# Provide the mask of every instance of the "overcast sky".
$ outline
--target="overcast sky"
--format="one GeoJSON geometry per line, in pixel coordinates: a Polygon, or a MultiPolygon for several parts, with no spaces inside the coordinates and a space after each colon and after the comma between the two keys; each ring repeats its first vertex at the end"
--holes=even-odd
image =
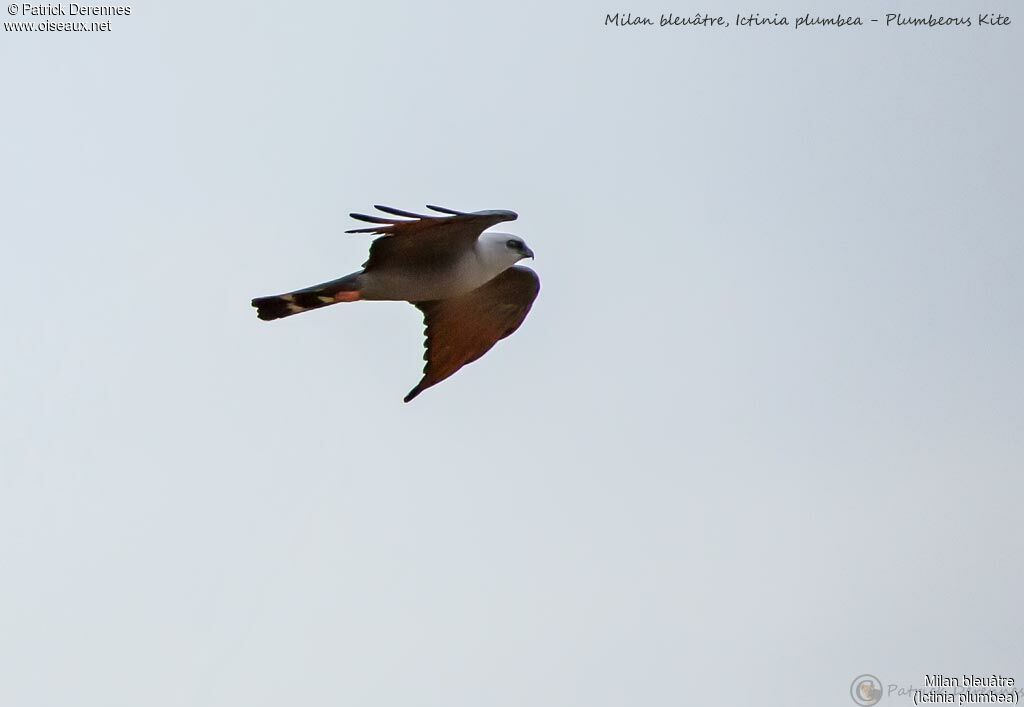
{"type": "MultiPolygon", "coordinates": [[[[1008,28],[695,30],[604,27],[604,12],[693,14],[704,6],[382,1],[288,6],[237,2],[136,4],[104,34],[3,32],[0,166],[4,340],[0,362],[0,704],[21,707],[503,706],[745,704],[844,705],[856,674],[918,686],[926,673],[1002,673],[1023,682],[1024,250],[1021,233],[1023,15],[1008,28]],[[533,247],[543,289],[525,325],[486,356],[406,406],[400,400],[420,377],[423,327],[416,309],[400,302],[343,305],[272,323],[258,321],[248,300],[348,274],[364,261],[369,237],[342,233],[371,204],[517,210],[510,229],[533,247]]],[[[721,13],[976,13],[975,3],[721,7],[721,13]]]]}

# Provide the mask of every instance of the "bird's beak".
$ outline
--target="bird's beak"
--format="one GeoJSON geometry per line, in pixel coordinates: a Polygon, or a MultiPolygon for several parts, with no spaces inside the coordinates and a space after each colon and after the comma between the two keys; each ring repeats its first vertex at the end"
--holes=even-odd
{"type": "Polygon", "coordinates": [[[534,259],[534,254],[532,250],[528,247],[524,247],[523,253],[525,258],[526,257],[527,257],[531,259],[534,259]]]}

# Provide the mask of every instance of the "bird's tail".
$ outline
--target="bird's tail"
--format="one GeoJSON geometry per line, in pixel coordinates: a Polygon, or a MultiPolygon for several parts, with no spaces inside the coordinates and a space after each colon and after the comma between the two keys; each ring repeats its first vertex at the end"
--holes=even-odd
{"type": "Polygon", "coordinates": [[[272,320],[341,302],[352,302],[361,299],[359,291],[359,273],[354,273],[339,279],[284,294],[252,299],[251,305],[257,309],[257,316],[263,320],[272,320]]]}

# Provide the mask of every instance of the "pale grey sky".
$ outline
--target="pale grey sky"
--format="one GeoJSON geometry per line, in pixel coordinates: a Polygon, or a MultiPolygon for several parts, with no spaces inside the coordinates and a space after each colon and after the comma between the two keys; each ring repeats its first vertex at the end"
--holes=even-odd
{"type": "MultiPolygon", "coordinates": [[[[850,704],[849,681],[867,671],[887,683],[920,684],[925,673],[1002,673],[1024,681],[1022,503],[1024,499],[1024,253],[1019,202],[1022,189],[1021,19],[1004,30],[634,30],[603,27],[605,11],[687,14],[710,7],[382,2],[359,4],[145,3],[103,34],[3,33],[0,165],[5,254],[0,267],[7,344],[0,349],[0,705],[15,707],[384,706],[850,704]],[[349,213],[377,204],[518,210],[510,229],[531,243],[544,289],[523,328],[484,358],[406,406],[401,401],[422,368],[420,313],[404,303],[338,306],[279,322],[258,322],[248,300],[348,273],[365,258],[369,237],[344,235],[349,213]]],[[[721,11],[882,15],[893,8],[869,2],[865,7],[722,6],[721,11]]],[[[971,14],[976,6],[898,3],[899,12],[971,14]]]]}

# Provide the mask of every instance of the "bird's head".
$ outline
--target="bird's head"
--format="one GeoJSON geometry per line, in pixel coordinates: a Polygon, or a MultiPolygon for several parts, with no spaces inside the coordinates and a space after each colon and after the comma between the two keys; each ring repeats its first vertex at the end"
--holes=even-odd
{"type": "Polygon", "coordinates": [[[506,267],[510,267],[524,258],[534,258],[534,253],[520,237],[507,233],[485,232],[479,237],[479,243],[482,251],[489,260],[506,267]]]}

